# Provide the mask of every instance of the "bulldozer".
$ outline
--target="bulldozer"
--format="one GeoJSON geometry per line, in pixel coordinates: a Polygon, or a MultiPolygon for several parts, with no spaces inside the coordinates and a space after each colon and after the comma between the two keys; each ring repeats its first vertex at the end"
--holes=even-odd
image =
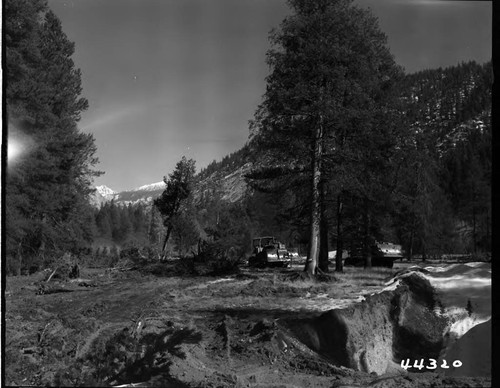
{"type": "Polygon", "coordinates": [[[263,237],[257,237],[252,240],[253,249],[253,253],[248,262],[249,266],[262,268],[267,267],[291,267],[291,255],[284,244],[276,240],[276,238],[272,236],[265,236],[263,237]]]}

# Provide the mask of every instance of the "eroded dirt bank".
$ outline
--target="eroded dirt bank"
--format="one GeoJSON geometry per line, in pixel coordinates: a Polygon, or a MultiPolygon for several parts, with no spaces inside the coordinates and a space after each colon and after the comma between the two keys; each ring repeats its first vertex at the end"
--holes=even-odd
{"type": "Polygon", "coordinates": [[[370,296],[364,302],[354,304],[361,293],[365,295],[383,287],[381,281],[375,288],[373,275],[366,275],[366,282],[350,288],[340,278],[327,284],[282,281],[280,271],[263,271],[224,278],[188,278],[144,276],[136,272],[120,274],[85,273],[95,287],[75,287],[62,284],[68,292],[36,295],[38,278],[8,279],[6,298],[6,383],[10,385],[121,386],[133,383],[137,386],[197,387],[349,387],[355,386],[394,387],[476,387],[491,386],[490,379],[482,377],[450,377],[436,371],[406,373],[397,362],[400,358],[435,357],[441,351],[446,318],[435,313],[437,300],[432,287],[421,277],[411,275],[392,289],[370,296]],[[344,308],[325,312],[314,306],[329,305],[338,299],[344,308]]]}
{"type": "Polygon", "coordinates": [[[333,364],[379,375],[389,372],[397,372],[401,370],[399,361],[403,359],[438,359],[443,345],[443,339],[448,323],[446,318],[434,313],[434,309],[437,304],[434,291],[429,282],[415,273],[404,278],[401,284],[393,290],[389,290],[370,296],[360,303],[347,308],[331,310],[314,319],[309,319],[290,323],[293,331],[301,341],[330,360],[333,364]]]}

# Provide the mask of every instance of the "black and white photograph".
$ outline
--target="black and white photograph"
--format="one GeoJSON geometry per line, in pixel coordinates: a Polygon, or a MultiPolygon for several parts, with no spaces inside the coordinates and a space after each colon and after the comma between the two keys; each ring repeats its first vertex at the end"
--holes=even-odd
{"type": "Polygon", "coordinates": [[[456,0],[2,0],[2,42],[2,386],[47,387],[288,388],[433,388],[492,387],[492,144],[493,28],[492,1],[456,0]]]}

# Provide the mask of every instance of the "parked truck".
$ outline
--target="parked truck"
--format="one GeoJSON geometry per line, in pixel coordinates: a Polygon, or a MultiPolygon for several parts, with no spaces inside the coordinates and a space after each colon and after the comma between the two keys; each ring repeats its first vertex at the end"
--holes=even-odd
{"type": "MultiPolygon", "coordinates": [[[[372,258],[371,262],[373,267],[383,267],[392,268],[395,260],[403,258],[404,253],[401,245],[388,242],[375,242],[371,248],[371,254],[372,258]]],[[[358,245],[349,252],[349,257],[345,261],[345,265],[360,266],[364,266],[364,261],[362,251],[362,246],[358,245]]]]}

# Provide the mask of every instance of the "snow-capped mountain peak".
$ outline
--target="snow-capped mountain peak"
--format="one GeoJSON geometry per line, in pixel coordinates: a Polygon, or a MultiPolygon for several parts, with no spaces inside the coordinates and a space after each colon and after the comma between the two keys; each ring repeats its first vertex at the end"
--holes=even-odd
{"type": "Polygon", "coordinates": [[[164,181],[159,181],[161,182],[157,182],[150,184],[141,186],[130,191],[154,191],[158,190],[165,189],[166,185],[165,185],[164,181]]]}
{"type": "Polygon", "coordinates": [[[96,186],[96,190],[105,198],[114,196],[116,193],[115,191],[108,187],[104,185],[99,185],[101,186],[96,186]]]}

